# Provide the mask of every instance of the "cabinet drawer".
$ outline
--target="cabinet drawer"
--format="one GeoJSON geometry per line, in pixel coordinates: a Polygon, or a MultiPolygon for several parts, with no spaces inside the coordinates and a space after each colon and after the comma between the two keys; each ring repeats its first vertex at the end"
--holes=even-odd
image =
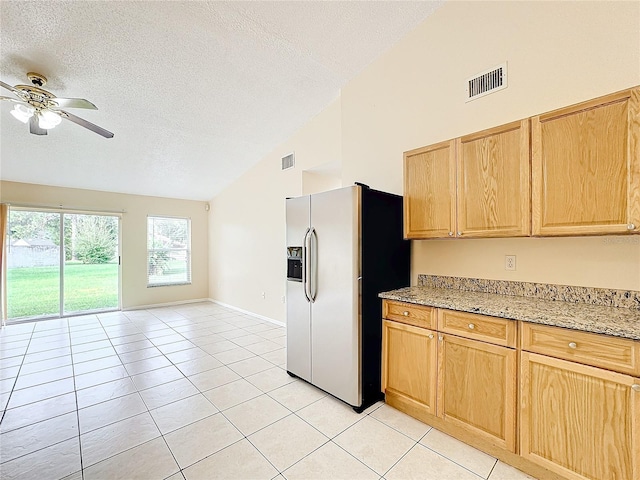
{"type": "Polygon", "coordinates": [[[512,320],[469,313],[441,309],[438,312],[438,331],[473,339],[480,340],[499,345],[515,348],[516,342],[517,322],[512,320]]]}
{"type": "Polygon", "coordinates": [[[635,375],[640,375],[640,343],[632,340],[550,326],[541,325],[522,322],[521,328],[522,336],[522,349],[528,351],[620,372],[635,375]]]}
{"type": "Polygon", "coordinates": [[[433,307],[422,306],[400,302],[385,300],[383,302],[383,314],[384,318],[424,328],[435,329],[435,316],[433,307]]]}

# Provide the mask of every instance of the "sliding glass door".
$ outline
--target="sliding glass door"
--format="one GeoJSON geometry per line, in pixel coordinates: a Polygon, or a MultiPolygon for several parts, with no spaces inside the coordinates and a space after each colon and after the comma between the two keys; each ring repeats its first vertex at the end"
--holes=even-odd
{"type": "Polygon", "coordinates": [[[7,311],[9,319],[58,315],[60,311],[60,281],[61,277],[60,242],[60,234],[61,218],[59,213],[16,210],[10,210],[7,232],[9,236],[7,244],[7,311]]]}
{"type": "Polygon", "coordinates": [[[119,217],[109,215],[45,212],[11,208],[9,217],[8,230],[7,304],[9,321],[38,317],[62,316],[93,311],[114,310],[119,308],[119,217]]]}
{"type": "Polygon", "coordinates": [[[65,259],[63,272],[63,288],[64,294],[63,313],[67,315],[85,311],[112,309],[118,309],[118,269],[118,217],[78,214],[64,214],[64,231],[65,259]]]}

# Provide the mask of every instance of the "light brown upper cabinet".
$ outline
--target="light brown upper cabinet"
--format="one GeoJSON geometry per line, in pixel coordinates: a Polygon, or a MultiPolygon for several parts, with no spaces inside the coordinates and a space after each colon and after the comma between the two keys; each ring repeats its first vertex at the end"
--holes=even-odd
{"type": "Polygon", "coordinates": [[[420,149],[404,152],[404,193],[405,237],[411,239],[443,238],[448,237],[505,237],[530,235],[530,183],[529,120],[526,119],[420,149]]]}
{"type": "Polygon", "coordinates": [[[537,116],[532,118],[532,229],[534,235],[580,235],[640,232],[640,86],[590,101],[537,116]]]}
{"type": "Polygon", "coordinates": [[[529,146],[529,119],[523,120],[462,137],[456,140],[457,174],[457,236],[474,237],[506,237],[530,235],[530,169],[529,146]]]}
{"type": "Polygon", "coordinates": [[[454,235],[455,227],[455,141],[448,141],[404,153],[404,232],[405,238],[412,239],[445,237],[454,235]]]}

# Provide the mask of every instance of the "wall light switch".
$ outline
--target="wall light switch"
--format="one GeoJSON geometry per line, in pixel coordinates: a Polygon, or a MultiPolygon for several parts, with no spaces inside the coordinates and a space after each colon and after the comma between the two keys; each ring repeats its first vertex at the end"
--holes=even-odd
{"type": "Polygon", "coordinates": [[[505,255],[505,270],[515,271],[516,269],[516,255],[505,255]]]}

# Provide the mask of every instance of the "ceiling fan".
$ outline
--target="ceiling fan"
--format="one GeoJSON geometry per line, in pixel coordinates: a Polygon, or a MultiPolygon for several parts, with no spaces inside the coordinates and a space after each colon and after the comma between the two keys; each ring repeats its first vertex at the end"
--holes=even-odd
{"type": "Polygon", "coordinates": [[[20,85],[12,86],[0,81],[0,85],[14,93],[18,99],[10,97],[0,96],[0,100],[10,101],[16,104],[11,113],[14,117],[24,123],[29,123],[30,134],[47,135],[47,131],[61,123],[62,117],[107,138],[112,138],[114,134],[90,122],[70,113],[66,112],[63,108],[80,108],[97,110],[96,106],[87,100],[79,98],[60,98],[41,88],[48,82],[45,76],[30,71],[27,76],[33,85],[20,85]]]}

